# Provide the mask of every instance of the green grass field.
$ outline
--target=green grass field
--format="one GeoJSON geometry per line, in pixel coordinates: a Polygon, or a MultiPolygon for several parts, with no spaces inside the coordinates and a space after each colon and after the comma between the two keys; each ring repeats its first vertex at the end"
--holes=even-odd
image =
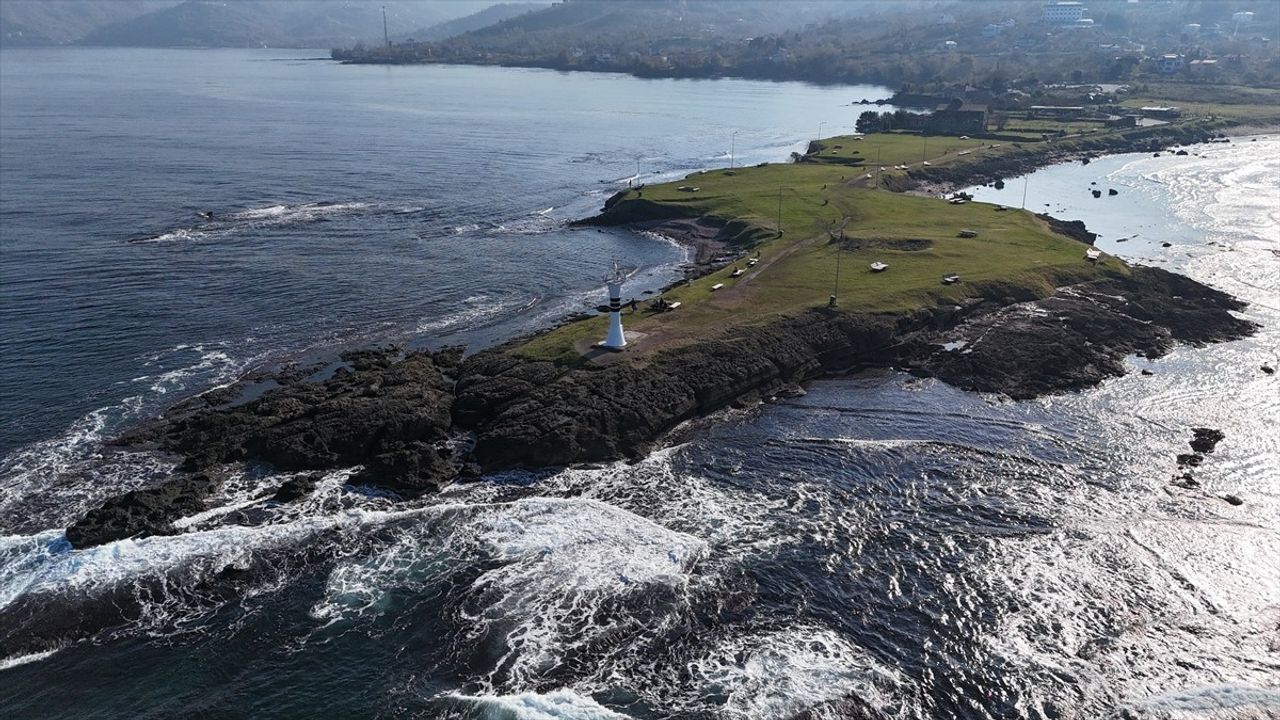
{"type": "MultiPolygon", "coordinates": [[[[640,357],[651,350],[691,342],[741,326],[767,322],[825,305],[836,288],[837,258],[840,266],[839,307],[844,312],[902,311],[986,293],[999,283],[1043,296],[1062,284],[1127,270],[1121,261],[1109,257],[1096,265],[1083,260],[1084,245],[1051,232],[1033,213],[1017,210],[997,211],[993,205],[980,203],[954,205],[942,200],[890,192],[867,186],[864,170],[833,162],[807,162],[699,172],[678,181],[629,191],[620,202],[638,199],[679,206],[681,213],[744,221],[758,229],[757,237],[767,238],[751,249],[760,261],[738,278],[731,277],[732,265],[669,291],[664,296],[683,305],[671,313],[640,312],[624,316],[626,328],[649,336],[628,353],[640,357]],[[870,273],[868,264],[877,261],[889,264],[887,272],[870,273]],[[961,283],[943,285],[943,275],[959,274],[961,283]],[[977,238],[959,238],[960,230],[976,230],[977,238]],[[844,242],[831,240],[843,226],[844,242]],[[783,233],[778,234],[779,209],[783,233]]],[[[989,142],[930,136],[927,149],[919,136],[889,134],[856,141],[846,136],[822,140],[823,153],[836,152],[850,158],[877,146],[886,163],[920,163],[920,152],[935,165],[957,158],[959,152],[1001,152],[989,142]]],[[[568,362],[578,359],[575,342],[604,336],[604,317],[570,324],[534,338],[516,350],[524,356],[568,362]]]]}

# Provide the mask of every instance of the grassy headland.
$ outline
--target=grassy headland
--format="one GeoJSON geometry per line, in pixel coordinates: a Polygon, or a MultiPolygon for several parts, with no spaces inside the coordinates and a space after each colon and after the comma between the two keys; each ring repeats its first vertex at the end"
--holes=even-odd
{"type": "MultiPolygon", "coordinates": [[[[645,299],[639,311],[625,315],[627,329],[644,335],[627,353],[634,358],[710,337],[725,336],[742,327],[768,323],[826,305],[834,292],[841,313],[899,313],[991,294],[1044,297],[1061,285],[1128,272],[1124,263],[1110,256],[1095,264],[1084,260],[1082,243],[1053,231],[1045,220],[1028,211],[982,203],[953,204],[945,200],[886,190],[885,185],[900,187],[911,177],[1072,146],[1071,140],[1025,144],[961,137],[887,133],[862,136],[836,136],[813,143],[800,162],[703,171],[672,182],[627,190],[611,198],[598,221],[614,223],[693,221],[722,229],[727,254],[736,258],[662,294],[667,301],[682,303],[676,312],[654,312],[645,299]],[[871,262],[888,263],[886,272],[871,273],[871,262]],[[944,285],[943,276],[956,273],[962,281],[944,285]]],[[[514,350],[521,357],[573,363],[579,359],[582,340],[604,335],[602,317],[570,324],[531,339],[514,350]]]]}

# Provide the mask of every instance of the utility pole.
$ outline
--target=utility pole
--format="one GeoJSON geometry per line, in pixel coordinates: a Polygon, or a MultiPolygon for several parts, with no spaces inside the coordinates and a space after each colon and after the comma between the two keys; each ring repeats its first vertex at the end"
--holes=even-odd
{"type": "Polygon", "coordinates": [[[820,140],[822,136],[822,128],[827,123],[823,122],[818,122],[818,130],[817,139],[820,140]]]}
{"type": "Polygon", "coordinates": [[[1026,206],[1027,191],[1029,183],[1029,174],[1024,177],[1024,190],[1022,200],[1022,209],[1025,210],[1026,206]]]}
{"type": "Polygon", "coordinates": [[[391,47],[388,30],[386,14],[386,8],[384,4],[381,9],[384,23],[384,41],[387,48],[391,47]]]}
{"type": "MultiPolygon", "coordinates": [[[[840,273],[840,265],[843,243],[841,242],[837,244],[837,249],[836,253],[837,257],[834,288],[831,300],[831,305],[834,306],[838,303],[838,293],[840,273]]],[[[843,236],[843,229],[840,234],[843,236]]]]}
{"type": "Polygon", "coordinates": [[[881,163],[881,157],[882,141],[878,140],[876,145],[877,155],[876,161],[877,169],[875,185],[878,190],[880,181],[883,171],[883,167],[881,163]]]}
{"type": "Polygon", "coordinates": [[[782,197],[783,187],[779,185],[778,198],[777,230],[779,236],[783,235],[783,229],[781,224],[782,204],[782,197]]]}
{"type": "Polygon", "coordinates": [[[922,162],[927,160],[927,135],[922,135],[923,142],[922,157],[922,162]]]}
{"type": "Polygon", "coordinates": [[[736,147],[736,134],[739,132],[735,130],[731,134],[731,170],[735,167],[734,163],[734,159],[736,147]]]}

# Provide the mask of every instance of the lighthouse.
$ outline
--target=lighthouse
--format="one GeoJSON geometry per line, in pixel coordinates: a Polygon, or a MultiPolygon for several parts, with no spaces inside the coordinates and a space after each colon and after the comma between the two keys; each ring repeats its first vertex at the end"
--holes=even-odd
{"type": "Polygon", "coordinates": [[[606,278],[609,296],[609,328],[607,337],[601,345],[607,348],[619,350],[625,347],[626,342],[621,319],[621,311],[622,285],[625,279],[625,275],[617,262],[615,260],[612,274],[606,278]]]}

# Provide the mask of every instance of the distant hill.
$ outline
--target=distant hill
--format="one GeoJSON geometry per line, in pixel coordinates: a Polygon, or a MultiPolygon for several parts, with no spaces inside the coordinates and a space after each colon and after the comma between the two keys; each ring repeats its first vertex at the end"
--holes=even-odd
{"type": "MultiPolygon", "coordinates": [[[[410,29],[430,28],[484,11],[495,3],[491,0],[229,0],[0,0],[0,42],[7,46],[76,44],[85,45],[156,47],[327,47],[360,43],[381,44],[383,37],[382,9],[385,5],[390,34],[405,36],[410,29]]],[[[512,16],[511,12],[498,11],[489,22],[512,16]]]]}
{"type": "Polygon", "coordinates": [[[497,4],[470,15],[445,22],[409,33],[392,36],[398,41],[433,41],[442,40],[489,26],[513,18],[533,12],[541,11],[550,7],[551,2],[520,2],[497,4]]]}
{"type": "Polygon", "coordinates": [[[115,23],[126,22],[151,12],[176,5],[181,0],[1,0],[0,5],[0,46],[26,46],[57,45],[74,43],[98,28],[115,23]]]}

